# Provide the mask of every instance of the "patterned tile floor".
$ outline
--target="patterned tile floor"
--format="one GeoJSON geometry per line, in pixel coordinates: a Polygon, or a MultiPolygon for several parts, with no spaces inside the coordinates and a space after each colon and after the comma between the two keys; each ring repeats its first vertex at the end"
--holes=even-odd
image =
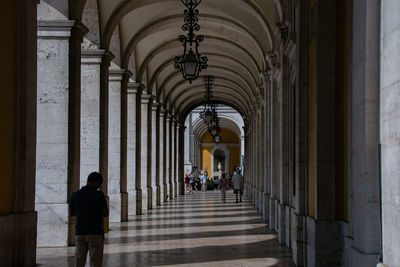
{"type": "MultiPolygon", "coordinates": [[[[176,198],[162,206],[150,211],[145,215],[130,217],[130,221],[125,223],[110,223],[110,232],[106,235],[103,265],[108,267],[127,266],[230,266],[294,266],[291,262],[291,255],[289,250],[279,245],[274,234],[269,231],[252,205],[246,200],[242,203],[235,203],[232,191],[227,191],[227,203],[221,203],[219,191],[210,191],[206,192],[197,192],[176,198]]],[[[74,247],[66,248],[37,248],[37,262],[39,266],[52,266],[61,267],[74,265],[74,247]]]]}

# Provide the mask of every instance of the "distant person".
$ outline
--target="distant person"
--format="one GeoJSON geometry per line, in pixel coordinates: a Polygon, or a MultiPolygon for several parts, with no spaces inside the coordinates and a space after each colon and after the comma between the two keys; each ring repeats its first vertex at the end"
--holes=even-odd
{"type": "Polygon", "coordinates": [[[240,170],[237,170],[237,171],[233,176],[232,180],[234,192],[236,199],[236,203],[238,203],[238,193],[240,193],[240,202],[242,202],[242,198],[244,186],[244,179],[242,175],[240,174],[240,170]]]}
{"type": "Polygon", "coordinates": [[[228,188],[227,179],[225,178],[225,174],[223,173],[221,178],[219,180],[219,185],[221,193],[221,198],[223,203],[226,203],[226,192],[228,188]]]}
{"type": "Polygon", "coordinates": [[[193,193],[193,190],[195,186],[195,179],[193,173],[194,172],[192,172],[189,177],[189,181],[190,187],[189,186],[190,193],[193,193]]]}
{"type": "Polygon", "coordinates": [[[202,182],[202,191],[205,192],[207,191],[207,177],[206,172],[208,171],[206,171],[201,178],[202,179],[201,184],[202,182]]]}
{"type": "Polygon", "coordinates": [[[185,187],[185,191],[189,193],[190,191],[189,186],[190,188],[190,179],[188,174],[187,173],[184,179],[185,187]]]}
{"type": "Polygon", "coordinates": [[[90,257],[90,267],[102,267],[104,239],[104,233],[103,218],[108,216],[108,209],[104,193],[99,189],[103,181],[101,174],[97,172],[92,172],[87,179],[87,184],[77,191],[72,193],[69,206],[70,214],[72,216],[76,216],[75,245],[75,266],[78,267],[85,266],[88,250],[90,257]]]}

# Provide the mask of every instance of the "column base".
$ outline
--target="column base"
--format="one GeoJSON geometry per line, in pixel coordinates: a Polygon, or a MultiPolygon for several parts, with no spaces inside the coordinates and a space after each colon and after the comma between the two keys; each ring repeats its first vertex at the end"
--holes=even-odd
{"type": "Polygon", "coordinates": [[[171,183],[173,182],[169,183],[169,196],[168,194],[169,199],[173,199],[173,183],[171,183]]]}
{"type": "Polygon", "coordinates": [[[270,229],[276,231],[277,229],[277,199],[271,198],[270,201],[270,209],[269,222],[270,229]]]}
{"type": "Polygon", "coordinates": [[[109,221],[112,222],[120,222],[121,220],[121,205],[122,207],[121,200],[121,193],[114,193],[109,195],[109,211],[110,209],[109,216],[109,221]]]}
{"type": "Polygon", "coordinates": [[[307,266],[341,266],[341,246],[340,225],[338,221],[332,220],[325,220],[319,219],[315,220],[314,218],[308,217],[306,218],[307,226],[307,266]]]}
{"type": "Polygon", "coordinates": [[[128,193],[126,192],[121,192],[121,222],[127,222],[128,220],[128,193]]]}
{"type": "Polygon", "coordinates": [[[302,215],[296,214],[294,209],[292,209],[291,220],[291,244],[292,250],[293,260],[296,265],[303,266],[304,264],[304,253],[306,241],[305,241],[304,237],[305,221],[306,217],[302,215]]]}
{"type": "Polygon", "coordinates": [[[164,202],[168,202],[168,188],[167,184],[163,184],[163,200],[164,202]]]}
{"type": "Polygon", "coordinates": [[[268,224],[269,224],[269,218],[270,206],[269,208],[270,202],[270,195],[264,194],[263,195],[263,200],[264,202],[263,209],[264,207],[263,212],[263,216],[262,216],[264,221],[268,224]]]}
{"type": "Polygon", "coordinates": [[[178,194],[178,184],[175,180],[174,182],[174,198],[177,198],[178,194]]]}
{"type": "Polygon", "coordinates": [[[258,204],[258,211],[261,216],[263,215],[264,209],[264,205],[263,198],[264,192],[260,191],[258,191],[258,200],[257,198],[258,204]]]}
{"type": "Polygon", "coordinates": [[[37,247],[63,247],[68,245],[68,232],[69,224],[68,203],[52,204],[42,203],[44,204],[36,204],[35,208],[37,212],[37,247]]]}
{"type": "Polygon", "coordinates": [[[152,191],[152,187],[147,187],[147,209],[150,210],[151,210],[153,205],[152,200],[153,202],[152,197],[153,192],[152,191]]]}
{"type": "Polygon", "coordinates": [[[142,191],[141,189],[137,189],[135,190],[136,194],[136,215],[141,215],[143,214],[142,207],[142,191]]]}
{"type": "Polygon", "coordinates": [[[3,225],[0,229],[1,242],[0,243],[0,257],[2,266],[21,266],[25,267],[35,266],[36,262],[36,258],[37,218],[37,213],[33,211],[31,212],[10,214],[0,216],[0,225],[3,225]]]}
{"type": "Polygon", "coordinates": [[[156,204],[157,206],[161,206],[161,187],[160,185],[156,185],[156,204]]]}

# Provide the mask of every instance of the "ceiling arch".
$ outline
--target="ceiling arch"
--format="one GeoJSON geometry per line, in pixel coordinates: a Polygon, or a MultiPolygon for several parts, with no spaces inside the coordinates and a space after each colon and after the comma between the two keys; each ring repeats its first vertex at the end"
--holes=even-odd
{"type": "MultiPolygon", "coordinates": [[[[183,80],[181,73],[174,68],[173,58],[181,55],[184,49],[178,39],[178,35],[187,35],[182,29],[184,21],[184,6],[180,0],[97,0],[99,4],[100,30],[100,48],[109,49],[112,36],[114,29],[119,28],[121,55],[121,68],[132,72],[134,81],[145,86],[147,94],[154,94],[159,102],[166,104],[179,116],[186,111],[188,107],[195,106],[204,101],[203,86],[200,79],[191,84],[183,80]]],[[[204,35],[204,39],[199,48],[199,52],[208,58],[208,68],[202,71],[201,75],[214,75],[218,80],[213,90],[214,100],[219,102],[223,101],[235,107],[244,114],[249,113],[260,86],[262,86],[262,75],[269,67],[269,55],[280,37],[276,22],[280,20],[280,1],[274,0],[205,0],[197,7],[200,29],[196,34],[204,35]]]]}

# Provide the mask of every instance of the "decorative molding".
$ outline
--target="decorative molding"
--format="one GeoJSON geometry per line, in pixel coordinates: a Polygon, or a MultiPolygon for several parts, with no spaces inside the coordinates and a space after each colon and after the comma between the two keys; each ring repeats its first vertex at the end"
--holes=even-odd
{"type": "Polygon", "coordinates": [[[109,81],[111,82],[115,82],[122,81],[123,77],[126,73],[126,70],[124,69],[113,69],[109,70],[109,81]]]}
{"type": "Polygon", "coordinates": [[[37,23],[37,38],[40,39],[60,39],[60,40],[64,39],[69,39],[71,35],[71,30],[75,24],[75,21],[71,20],[39,20],[37,23]]]}

